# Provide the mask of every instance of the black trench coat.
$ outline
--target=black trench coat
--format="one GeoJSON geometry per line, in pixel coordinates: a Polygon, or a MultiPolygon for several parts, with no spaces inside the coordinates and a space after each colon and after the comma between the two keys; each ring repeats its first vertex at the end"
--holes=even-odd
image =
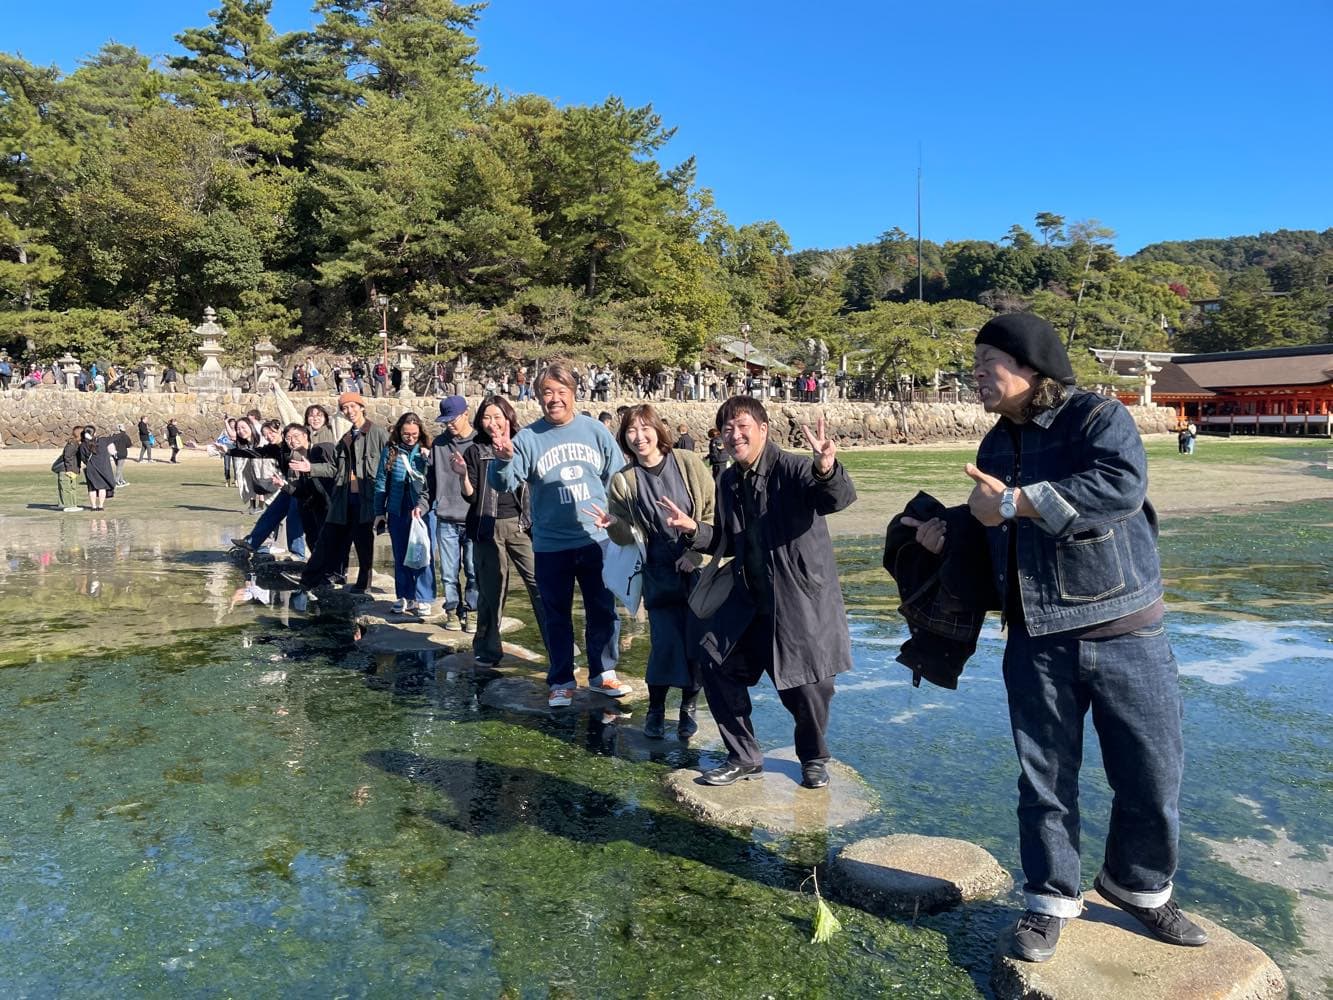
{"type": "MultiPolygon", "coordinates": [[[[835,559],[825,516],[846,508],[856,500],[854,485],[840,462],[826,480],[816,479],[810,455],[787,453],[770,440],[759,465],[767,470],[755,482],[761,532],[774,604],[771,613],[775,686],[782,690],[811,683],[851,669],[850,641],[835,559]]],[[[735,579],[731,598],[707,621],[696,621],[696,636],[703,664],[721,666],[754,617],[756,610],[747,590],[740,558],[729,563],[735,579]]],[[[733,463],[718,481],[714,538],[699,550],[731,557],[740,554],[744,529],[741,490],[741,469],[733,463]]]]}

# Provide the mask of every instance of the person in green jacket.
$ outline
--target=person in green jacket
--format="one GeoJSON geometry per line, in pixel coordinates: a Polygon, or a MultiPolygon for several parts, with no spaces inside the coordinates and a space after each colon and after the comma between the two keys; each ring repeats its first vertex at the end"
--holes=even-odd
{"type": "Polygon", "coordinates": [[[700,684],[699,668],[687,642],[688,596],[704,557],[692,550],[679,531],[667,525],[667,518],[683,512],[698,522],[698,531],[711,536],[715,497],[714,480],[702,458],[693,451],[673,447],[675,437],[651,404],[643,404],[628,409],[621,418],[617,439],[630,464],[612,478],[608,494],[608,511],[592,508],[598,526],[605,528],[612,541],[623,545],[634,544],[636,528],[647,554],[643,570],[643,601],[648,613],[651,646],[647,667],[649,702],[643,733],[650,738],[662,738],[665,733],[665,703],[670,687],[682,689],[677,735],[686,740],[698,730],[695,713],[700,684]]]}
{"type": "Polygon", "coordinates": [[[63,512],[79,512],[83,509],[77,502],[75,490],[80,463],[79,456],[79,446],[83,428],[80,424],[72,427],[70,436],[63,448],[62,454],[53,462],[52,471],[56,474],[59,505],[63,512]]]}

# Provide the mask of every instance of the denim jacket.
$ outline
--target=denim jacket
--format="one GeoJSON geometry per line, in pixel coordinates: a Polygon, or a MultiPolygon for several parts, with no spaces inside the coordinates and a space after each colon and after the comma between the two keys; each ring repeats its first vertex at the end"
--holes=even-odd
{"type": "Polygon", "coordinates": [[[415,507],[426,488],[427,456],[419,444],[413,446],[410,452],[397,451],[397,458],[392,469],[387,468],[391,446],[386,445],[381,454],[375,479],[374,510],[377,515],[392,513],[396,515],[402,514],[405,507],[415,507]],[[406,500],[402,494],[407,489],[406,500]]]}
{"type": "Polygon", "coordinates": [[[1009,584],[1009,531],[1016,531],[1019,596],[1027,630],[1032,636],[1057,633],[1112,621],[1152,605],[1162,596],[1156,514],[1147,499],[1146,455],[1135,423],[1122,403],[1087,391],[1073,390],[1063,403],[1018,426],[1002,417],[981,443],[976,464],[983,471],[1020,488],[1040,516],[1036,519],[1021,517],[986,530],[996,589],[1003,599],[1009,584]],[[1020,449],[1014,451],[1015,429],[1020,449]]]}

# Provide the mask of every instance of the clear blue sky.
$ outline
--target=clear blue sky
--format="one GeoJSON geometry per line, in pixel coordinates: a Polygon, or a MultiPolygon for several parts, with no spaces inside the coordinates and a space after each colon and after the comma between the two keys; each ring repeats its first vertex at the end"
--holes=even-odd
{"type": "MultiPolygon", "coordinates": [[[[678,132],[663,157],[671,163],[695,154],[700,178],[734,224],[771,218],[781,222],[797,248],[840,246],[865,241],[896,225],[914,233],[918,145],[924,169],[924,235],[929,239],[1000,238],[1014,221],[1029,226],[1039,210],[1114,227],[1122,254],[1154,241],[1249,234],[1280,228],[1326,229],[1333,225],[1333,3],[1323,0],[1260,4],[1236,0],[1101,4],[982,0],[923,5],[864,0],[640,3],[636,0],[496,0],[479,21],[480,59],[487,81],[512,92],[538,92],[564,103],[594,103],[611,94],[654,107],[678,132]]],[[[174,52],[177,31],[206,23],[210,0],[43,0],[1,0],[0,49],[69,70],[110,38],[158,55],[174,52]]],[[[274,0],[274,22],[281,31],[310,26],[309,0],[274,0]]]]}

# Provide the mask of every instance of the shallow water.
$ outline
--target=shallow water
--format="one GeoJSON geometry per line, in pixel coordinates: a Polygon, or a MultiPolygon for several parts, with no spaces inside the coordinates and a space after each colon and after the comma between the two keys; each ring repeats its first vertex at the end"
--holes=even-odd
{"type": "MultiPolygon", "coordinates": [[[[220,554],[230,530],[209,523],[135,521],[5,519],[0,611],[10,624],[0,642],[0,751],[10,763],[0,790],[1,996],[234,995],[667,996],[974,995],[984,993],[993,937],[1013,914],[1015,898],[916,921],[886,920],[836,905],[845,928],[829,945],[809,945],[812,899],[799,888],[811,869],[846,841],[898,831],[957,836],[980,843],[1017,872],[1013,757],[998,666],[1002,639],[991,625],[957,692],[913,687],[893,657],[904,634],[874,539],[840,544],[857,669],[838,684],[829,743],[880,795],[880,813],[829,834],[783,837],[703,826],[664,797],[659,782],[666,769],[697,764],[700,754],[673,743],[647,762],[626,750],[617,727],[637,721],[602,716],[521,717],[480,706],[476,694],[491,675],[453,674],[428,654],[373,658],[356,649],[344,620],[314,617],[280,595],[246,588],[242,571],[220,554]]],[[[1201,840],[1284,837],[1326,863],[1333,834],[1330,552],[1333,504],[1276,508],[1257,531],[1253,515],[1175,520],[1164,529],[1163,554],[1186,708],[1187,755],[1180,899],[1271,951],[1283,966],[1303,948],[1328,949],[1288,891],[1233,871],[1201,840]]],[[[1096,873],[1109,799],[1090,733],[1083,789],[1085,874],[1096,873]]],[[[768,747],[790,743],[790,725],[772,689],[756,692],[756,727],[768,747]]],[[[625,655],[627,672],[640,675],[647,642],[637,637],[625,655]]]]}

